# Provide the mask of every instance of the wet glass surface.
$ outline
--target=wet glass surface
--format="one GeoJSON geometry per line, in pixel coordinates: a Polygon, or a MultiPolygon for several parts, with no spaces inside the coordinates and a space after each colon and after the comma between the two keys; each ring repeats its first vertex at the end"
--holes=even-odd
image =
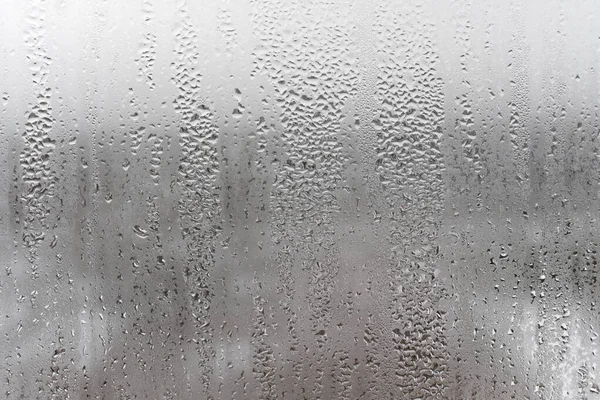
{"type": "Polygon", "coordinates": [[[4,0],[0,20],[0,397],[15,399],[600,399],[598,288],[600,161],[599,125],[600,5],[594,1],[261,0],[149,1],[4,0]]]}

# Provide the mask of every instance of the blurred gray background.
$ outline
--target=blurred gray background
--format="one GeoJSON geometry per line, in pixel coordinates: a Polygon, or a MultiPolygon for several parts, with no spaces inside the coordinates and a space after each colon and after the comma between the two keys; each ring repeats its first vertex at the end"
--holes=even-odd
{"type": "Polygon", "coordinates": [[[600,133],[600,4],[595,1],[260,0],[152,1],[3,0],[0,21],[0,398],[18,399],[600,399],[598,291],[600,133]]]}

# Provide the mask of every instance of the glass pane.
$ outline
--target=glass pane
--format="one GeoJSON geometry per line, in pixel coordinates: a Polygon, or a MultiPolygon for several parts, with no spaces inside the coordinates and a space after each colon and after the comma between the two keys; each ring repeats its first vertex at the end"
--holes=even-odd
{"type": "Polygon", "coordinates": [[[0,14],[0,250],[0,395],[8,399],[600,399],[597,295],[600,194],[599,100],[600,8],[596,1],[346,0],[77,1],[73,0],[4,0],[0,14]]]}

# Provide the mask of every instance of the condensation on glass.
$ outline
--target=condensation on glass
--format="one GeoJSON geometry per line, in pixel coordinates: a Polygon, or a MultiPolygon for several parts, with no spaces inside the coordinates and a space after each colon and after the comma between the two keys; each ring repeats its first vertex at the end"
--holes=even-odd
{"type": "Polygon", "coordinates": [[[600,399],[600,360],[598,335],[600,176],[600,5],[595,1],[271,0],[149,1],[4,0],[0,14],[0,397],[11,399],[600,399]]]}

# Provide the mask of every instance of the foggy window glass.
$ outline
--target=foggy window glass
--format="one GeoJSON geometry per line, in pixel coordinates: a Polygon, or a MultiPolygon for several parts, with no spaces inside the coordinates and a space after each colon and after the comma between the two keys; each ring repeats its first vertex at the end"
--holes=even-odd
{"type": "Polygon", "coordinates": [[[599,297],[600,197],[600,5],[597,1],[351,0],[3,0],[0,8],[0,398],[12,399],[600,399],[599,297]]]}

